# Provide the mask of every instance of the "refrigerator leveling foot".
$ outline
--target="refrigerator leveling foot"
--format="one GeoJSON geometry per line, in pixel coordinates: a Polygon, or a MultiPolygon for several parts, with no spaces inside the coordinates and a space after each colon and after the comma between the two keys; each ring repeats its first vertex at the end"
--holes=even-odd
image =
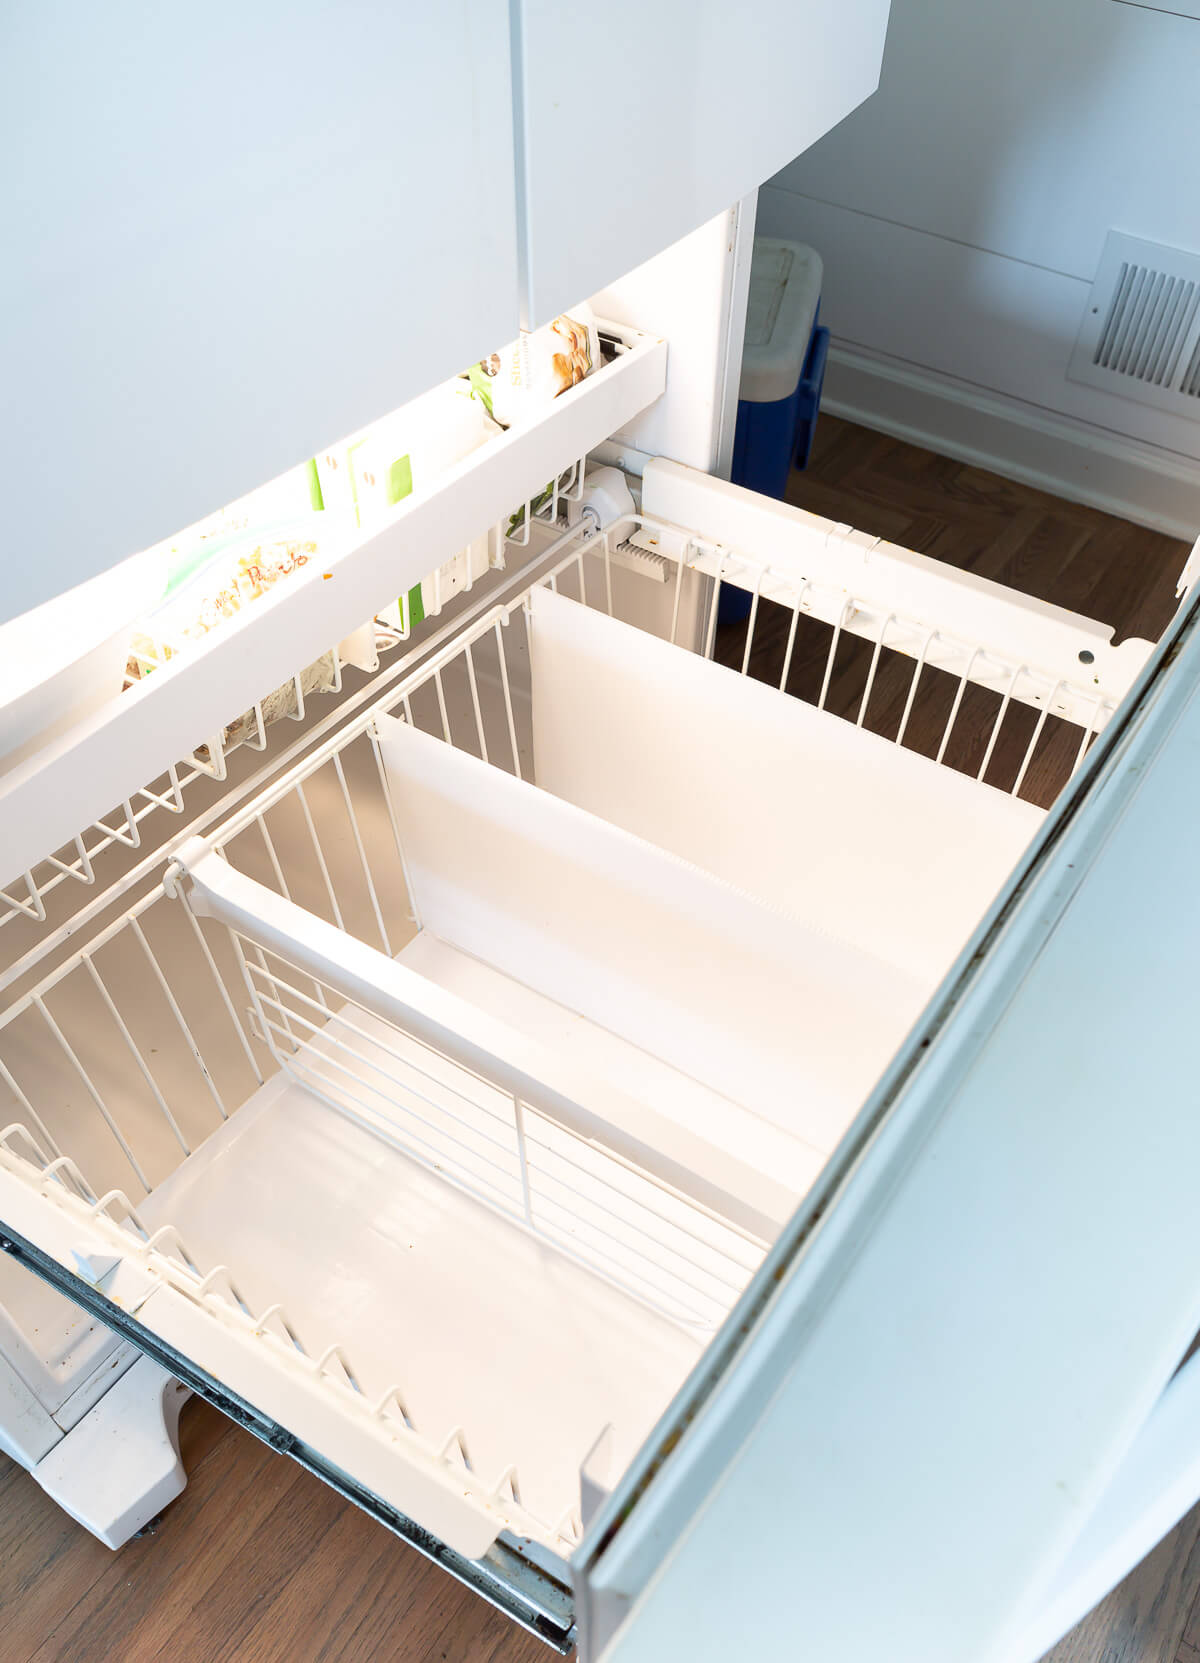
{"type": "Polygon", "coordinates": [[[178,1421],[189,1390],[148,1358],[142,1356],[32,1471],[36,1480],[53,1500],[108,1547],[119,1548],[151,1521],[185,1488],[186,1476],[178,1451],[178,1421]]]}

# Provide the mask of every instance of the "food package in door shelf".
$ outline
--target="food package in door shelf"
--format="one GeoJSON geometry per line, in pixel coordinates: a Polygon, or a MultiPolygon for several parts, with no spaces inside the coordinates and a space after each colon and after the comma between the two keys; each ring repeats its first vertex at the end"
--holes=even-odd
{"type": "Polygon", "coordinates": [[[129,673],[136,680],[202,638],[318,558],[320,548],[314,523],[303,522],[200,538],[171,547],[165,600],[137,625],[129,673]]]}
{"type": "Polygon", "coordinates": [[[137,681],[200,640],[292,574],[304,569],[318,554],[316,534],[305,524],[260,531],[205,535],[173,545],[168,556],[166,599],[136,625],[127,674],[137,681]]]}
{"type": "Polygon", "coordinates": [[[322,509],[333,519],[350,526],[357,524],[346,444],[331,446],[313,459],[313,466],[321,499],[322,509]]]}
{"type": "Polygon", "coordinates": [[[472,366],[467,378],[502,428],[519,425],[538,415],[552,400],[590,375],[601,364],[600,343],[592,308],[582,302],[540,329],[520,336],[514,343],[472,366]]]}
{"type": "MultiPolygon", "coordinates": [[[[594,372],[602,364],[600,339],[591,307],[584,301],[539,330],[523,334],[509,346],[471,366],[466,377],[501,427],[519,426],[539,415],[553,400],[594,372]]],[[[556,481],[550,479],[529,506],[534,513],[552,499],[556,481]]],[[[524,522],[526,509],[522,506],[511,515],[504,532],[511,537],[524,522]]],[[[559,477],[560,486],[568,481],[569,473],[559,477]]]]}
{"type": "Polygon", "coordinates": [[[386,516],[399,501],[433,483],[449,468],[501,432],[484,404],[460,377],[442,385],[321,452],[314,461],[325,511],[358,527],[368,527],[386,516]]]}
{"type": "MultiPolygon", "coordinates": [[[[322,453],[315,462],[326,510],[353,526],[366,529],[378,523],[405,497],[432,484],[452,466],[501,433],[483,401],[461,377],[442,385],[322,453]]],[[[426,615],[436,615],[451,595],[466,587],[490,565],[488,539],[484,533],[422,582],[381,610],[379,620],[405,637],[426,615]]]]}
{"type": "MultiPolygon", "coordinates": [[[[135,624],[126,671],[127,684],[140,681],[236,617],[263,596],[323,559],[329,556],[331,540],[323,520],[314,514],[309,520],[179,542],[170,551],[166,600],[135,624]]],[[[351,663],[364,670],[377,669],[378,661],[373,628],[367,627],[355,631],[323,656],[259,701],[263,726],[285,715],[299,715],[302,701],[311,691],[334,691],[339,682],[338,662],[351,663]]],[[[225,726],[219,738],[227,749],[258,734],[259,716],[252,708],[225,726]]]]}

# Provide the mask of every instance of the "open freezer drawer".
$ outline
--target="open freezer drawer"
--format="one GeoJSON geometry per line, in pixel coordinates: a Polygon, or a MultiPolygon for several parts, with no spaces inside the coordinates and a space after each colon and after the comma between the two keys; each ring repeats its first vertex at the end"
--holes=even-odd
{"type": "MultiPolygon", "coordinates": [[[[653,636],[638,662],[714,647],[720,586],[732,582],[752,595],[743,677],[755,628],[780,623],[781,687],[795,668],[813,680],[809,701],[855,754],[897,750],[930,688],[949,694],[921,772],[948,776],[964,700],[981,691],[994,701],[989,736],[961,786],[1030,819],[992,883],[1033,833],[1010,894],[1023,898],[1080,829],[1104,823],[1112,759],[1152,705],[1121,703],[1150,646],[1112,643],[1110,630],[668,463],[647,466],[640,513],[595,535],[586,522],[538,543],[530,565],[447,637],[396,666],[385,687],[201,840],[166,844],[156,886],[110,907],[80,947],[60,930],[46,972],[0,1015],[0,1054],[13,1111],[0,1141],[0,1214],[10,1248],[177,1372],[557,1645],[573,1638],[568,1557],[580,1587],[584,1655],[597,1656],[655,1566],[638,1544],[673,1541],[728,1463],[713,1429],[736,1426],[739,1443],[832,1315],[856,1309],[857,1350],[834,1356],[824,1376],[829,1400],[877,1388],[890,1406],[906,1358],[928,1403],[939,1299],[983,1286],[968,1237],[1012,1178],[1010,1145],[986,1140],[954,1187],[956,1247],[932,1203],[922,1211],[919,1346],[897,1333],[889,1287],[854,1307],[855,1276],[907,1182],[935,1183],[943,1165],[913,1159],[948,1090],[937,1070],[980,1033],[961,988],[1001,973],[1011,989],[1035,956],[1010,930],[1025,899],[1003,901],[960,953],[961,934],[889,975],[917,976],[917,1035],[938,1028],[914,1073],[910,1038],[857,1118],[867,1079],[844,1096],[811,1169],[796,1144],[722,1142],[713,1103],[738,1096],[736,1077],[688,1079],[684,1053],[650,1055],[634,997],[623,1030],[602,1006],[572,1014],[514,958],[485,963],[469,927],[412,930],[413,874],[394,858],[406,835],[386,752],[387,720],[423,727],[459,751],[466,803],[490,770],[513,800],[547,793],[527,776],[559,769],[552,796],[584,792],[540,721],[529,678],[547,673],[537,631],[561,608],[653,636]],[[548,1331],[523,1330],[530,1384],[561,1360],[564,1299],[619,1300],[625,1342],[656,1351],[655,1391],[627,1413],[613,1494],[609,1435],[518,1474],[494,1458],[492,1425],[420,1425],[419,1392],[444,1400],[468,1360],[432,1374],[362,1352],[388,1324],[330,1327],[343,1291],[295,1321],[315,1277],[302,1252],[332,1220],[349,1231],[385,1216],[347,1201],[374,1164],[363,1129],[403,1159],[413,1208],[462,1211],[462,1242],[543,1264],[548,1331]],[[211,1204],[203,1185],[236,1177],[269,1202],[278,1160],[253,1167],[279,1108],[323,1156],[311,1169],[319,1184],[355,1160],[336,1220],[315,1191],[249,1253],[228,1231],[257,1216],[249,1206],[211,1204]],[[468,1159],[403,1130],[414,1045],[437,1052],[438,1091],[475,1080],[468,1159]],[[566,1167],[584,1174],[575,1198],[621,1226],[547,1225],[541,1207],[566,1167]],[[442,1195],[481,1200],[479,1149],[501,1100],[507,1165],[488,1174],[487,1218],[442,1195]],[[1076,779],[1038,832],[1048,753],[1076,779]],[[898,719],[887,739],[864,731],[885,699],[898,719]],[[920,1081],[932,1092],[914,1131],[906,1105],[920,1081]],[[860,679],[843,684],[842,645],[857,646],[860,679]],[[543,1499],[567,1480],[576,1490],[561,1516],[543,1499]],[[871,1367],[889,1343],[898,1355],[886,1377],[871,1367]]],[[[589,837],[600,852],[637,843],[645,893],[666,893],[655,873],[674,861],[683,913],[693,895],[734,924],[781,938],[788,913],[758,917],[779,898],[748,891],[790,880],[784,844],[755,872],[719,868],[732,847],[693,842],[718,807],[712,792],[676,823],[644,822],[638,794],[609,795],[589,837]]],[[[802,1420],[789,1513],[768,1550],[812,1521],[806,1460],[833,1489],[872,1446],[901,1500],[913,1446],[845,1445],[827,1404],[802,1420]]],[[[697,670],[752,734],[755,699],[781,696],[696,660],[697,670]]],[[[691,693],[656,703],[643,761],[694,705],[691,693]]],[[[1092,963],[1070,983],[1092,1001],[1115,983],[1092,963]]],[[[1010,1491],[1018,1512],[1042,1494],[1035,1464],[1010,1491]]],[[[720,788],[721,774],[692,746],[692,780],[720,788]]],[[[1007,1227],[992,1244],[1001,1270],[1024,1239],[1007,1227]]],[[[833,1532],[824,1547],[848,1571],[861,1557],[833,1532]]],[[[1056,1125],[1037,1123],[1032,1090],[1021,1105],[1049,1150],[1056,1125]]],[[[385,1300],[403,1285],[394,1259],[373,1297],[385,1300]]],[[[771,1073],[763,1096],[741,1110],[770,1123],[771,1073]]],[[[974,1411],[955,1422],[970,1449],[981,1421],[974,1411]]],[[[484,1330],[480,1300],[455,1343],[484,1330]]],[[[1054,1514],[1044,1550],[1070,1534],[1054,1514]]],[[[1110,1141],[1098,1138],[1095,1160],[1117,1162],[1110,1141]]],[[[837,927],[837,912],[808,920],[817,932],[837,927]]],[[[873,927],[874,908],[858,909],[854,930],[873,927]]],[[[377,1206],[397,1190],[385,1173],[377,1206]]]]}

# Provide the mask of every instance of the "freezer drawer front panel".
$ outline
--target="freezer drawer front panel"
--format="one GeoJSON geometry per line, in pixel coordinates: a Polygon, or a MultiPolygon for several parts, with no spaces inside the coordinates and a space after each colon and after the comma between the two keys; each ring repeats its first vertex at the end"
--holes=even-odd
{"type": "Polygon", "coordinates": [[[957,1662],[1016,1657],[1056,1574],[1134,1443],[1200,1321],[1200,1255],[1193,1221],[1200,1124],[1186,1095],[1195,1045],[1178,990],[1191,988],[1198,909],[1191,833],[1200,804],[1200,640],[1193,608],[1180,616],[1147,669],[870,1101],[815,1194],[770,1257],[699,1378],[658,1431],[635,1478],[630,1474],[576,1556],[585,1654],[627,1663],[669,1655],[715,1658],[778,1641],[781,1623],[812,1656],[957,1662]],[[780,1565],[787,1564],[785,1609],[780,1606],[780,1565]]]}

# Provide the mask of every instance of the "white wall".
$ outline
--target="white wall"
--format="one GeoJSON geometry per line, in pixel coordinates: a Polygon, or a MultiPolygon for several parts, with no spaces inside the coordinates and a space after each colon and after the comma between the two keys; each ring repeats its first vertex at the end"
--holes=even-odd
{"type": "Polygon", "coordinates": [[[894,0],[879,93],[764,187],[759,204],[759,232],[802,238],[820,249],[826,264],[823,315],[840,347],[828,379],[828,400],[876,422],[991,461],[998,467],[1179,530],[1200,524],[1200,424],[1066,381],[1067,363],[1107,229],[1200,250],[1200,21],[1111,0],[894,0]]]}

